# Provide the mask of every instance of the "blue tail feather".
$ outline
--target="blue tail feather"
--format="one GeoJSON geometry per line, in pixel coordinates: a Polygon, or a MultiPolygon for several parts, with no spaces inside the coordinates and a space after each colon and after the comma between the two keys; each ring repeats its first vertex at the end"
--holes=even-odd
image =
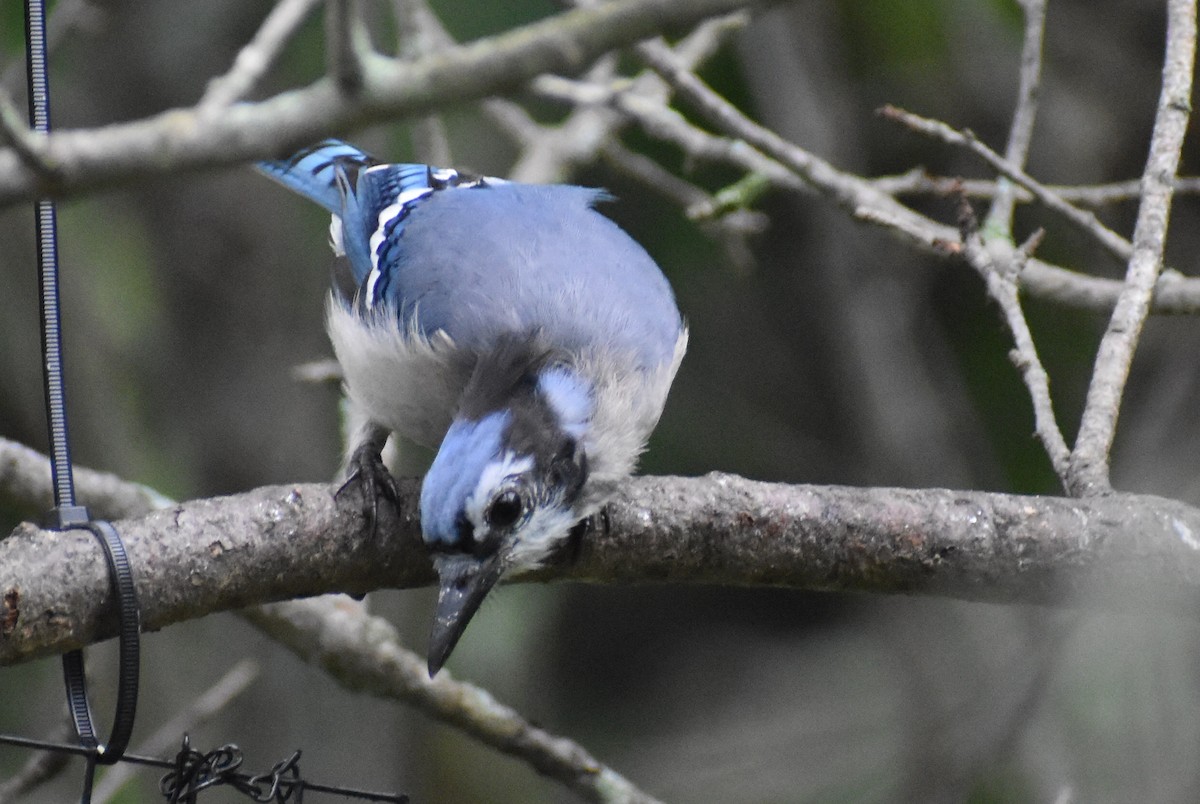
{"type": "Polygon", "coordinates": [[[379,164],[375,158],[344,142],[332,138],[300,151],[287,160],[258,162],[257,167],[261,172],[292,190],[314,201],[332,213],[340,215],[343,211],[343,189],[339,189],[339,176],[343,177],[350,189],[357,185],[357,175],[360,170],[379,164]]]}
{"type": "Polygon", "coordinates": [[[334,248],[348,257],[353,281],[359,289],[358,302],[369,308],[389,296],[407,216],[426,198],[434,192],[457,187],[480,187],[500,180],[487,180],[464,176],[453,170],[412,163],[385,164],[347,143],[332,138],[299,151],[289,159],[259,162],[256,167],[268,177],[319,204],[341,221],[331,230],[334,248]]]}

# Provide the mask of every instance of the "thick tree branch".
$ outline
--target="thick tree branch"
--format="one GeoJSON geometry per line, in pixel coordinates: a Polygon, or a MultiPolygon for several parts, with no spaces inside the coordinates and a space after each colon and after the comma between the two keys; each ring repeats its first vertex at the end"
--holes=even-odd
{"type": "MultiPolygon", "coordinates": [[[[1152,599],[1194,607],[1200,600],[1200,510],[1167,499],[1128,495],[1082,500],[939,490],[868,489],[771,484],[716,474],[701,478],[648,477],[631,480],[609,507],[608,527],[587,536],[575,564],[546,568],[527,580],[571,579],[598,582],[689,582],[936,595],[1010,603],[1059,603],[1100,595],[1120,607],[1152,599]]],[[[377,588],[423,586],[434,578],[419,537],[416,481],[402,481],[402,515],[381,511],[381,540],[363,538],[363,521],[353,500],[339,511],[330,486],[315,484],[262,488],[232,497],[194,501],[117,523],[132,558],[147,631],[215,611],[333,591],[361,593],[377,588]]],[[[112,635],[108,578],[98,545],[87,532],[47,532],[25,524],[0,543],[1,665],[68,650],[112,635]]]]}
{"type": "Polygon", "coordinates": [[[592,8],[575,10],[501,34],[405,62],[364,53],[361,89],[349,97],[329,77],[304,88],[282,93],[260,103],[234,105],[221,115],[202,115],[195,109],[176,109],[142,120],[91,130],[61,130],[45,139],[37,156],[54,168],[54,180],[38,175],[11,149],[0,150],[0,206],[45,196],[79,192],[134,178],[239,163],[280,154],[329,134],[376,121],[420,114],[442,106],[514,90],[541,72],[578,72],[605,52],[654,35],[682,30],[704,19],[742,8],[747,0],[617,0],[592,8]]]}

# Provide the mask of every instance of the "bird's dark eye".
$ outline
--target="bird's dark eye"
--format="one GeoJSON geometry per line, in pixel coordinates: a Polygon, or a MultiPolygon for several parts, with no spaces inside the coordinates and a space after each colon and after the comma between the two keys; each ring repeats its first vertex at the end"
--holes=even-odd
{"type": "Polygon", "coordinates": [[[522,515],[524,506],[521,496],[515,490],[509,489],[502,492],[493,499],[486,510],[485,515],[488,525],[494,528],[508,528],[517,522],[522,515]]]}

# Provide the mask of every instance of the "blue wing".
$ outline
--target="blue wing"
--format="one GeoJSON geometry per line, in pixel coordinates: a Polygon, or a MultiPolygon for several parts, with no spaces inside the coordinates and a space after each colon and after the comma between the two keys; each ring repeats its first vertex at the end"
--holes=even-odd
{"type": "Polygon", "coordinates": [[[647,368],[670,363],[683,325],[667,281],[649,255],[621,229],[591,207],[606,196],[602,191],[563,185],[530,185],[463,176],[452,170],[413,164],[384,164],[345,143],[329,139],[285,161],[260,163],[259,170],[331,211],[341,222],[333,245],[348,256],[358,291],[357,308],[363,313],[378,309],[393,311],[402,327],[412,326],[429,336],[441,329],[463,348],[485,350],[504,334],[540,332],[561,348],[579,350],[600,345],[632,354],[647,368]]]}
{"type": "Polygon", "coordinates": [[[432,194],[412,215],[390,254],[392,273],[388,299],[405,325],[414,325],[427,334],[441,329],[462,347],[484,352],[506,334],[540,332],[552,344],[575,353],[598,347],[633,355],[642,368],[656,368],[671,361],[683,326],[671,289],[653,259],[617,225],[593,209],[592,204],[605,196],[600,190],[572,186],[504,183],[477,190],[456,190],[432,194]]]}

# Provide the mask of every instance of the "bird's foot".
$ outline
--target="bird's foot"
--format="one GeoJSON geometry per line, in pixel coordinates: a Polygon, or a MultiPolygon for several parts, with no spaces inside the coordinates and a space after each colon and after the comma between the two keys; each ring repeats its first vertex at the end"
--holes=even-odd
{"type": "Polygon", "coordinates": [[[340,499],[351,490],[357,488],[361,499],[363,515],[367,523],[367,531],[373,538],[377,532],[379,508],[381,499],[387,499],[396,507],[400,499],[400,490],[395,480],[384,464],[379,446],[368,441],[359,445],[351,455],[348,466],[349,470],[348,477],[335,494],[335,498],[340,499]]]}

